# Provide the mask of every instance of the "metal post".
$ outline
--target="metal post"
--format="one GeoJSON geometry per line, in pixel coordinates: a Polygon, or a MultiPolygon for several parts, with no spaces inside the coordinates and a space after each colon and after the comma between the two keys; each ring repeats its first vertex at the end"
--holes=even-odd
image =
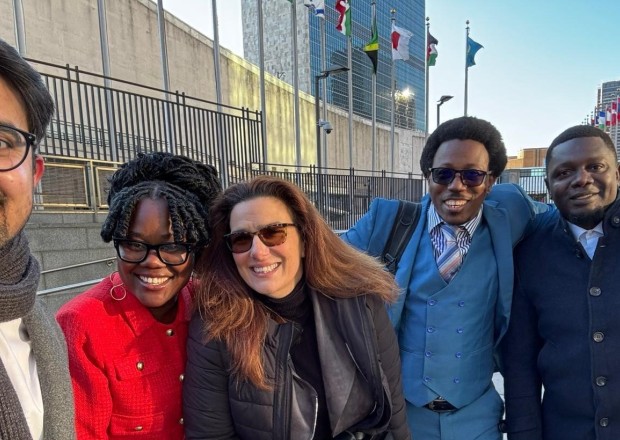
{"type": "MultiPolygon", "coordinates": [[[[327,69],[326,60],[326,50],[325,19],[320,19],[321,48],[321,60],[322,66],[321,68],[323,72],[327,69]]],[[[323,108],[322,110],[323,120],[327,120],[327,79],[323,84],[323,108]]],[[[323,130],[322,149],[323,149],[322,154],[327,166],[327,134],[323,130]]]]}
{"type": "Polygon", "coordinates": [[[321,173],[321,163],[322,159],[321,150],[321,135],[320,114],[319,93],[320,79],[323,78],[323,75],[315,75],[315,110],[316,132],[316,140],[317,162],[318,172],[321,173]]]}
{"type": "Polygon", "coordinates": [[[430,18],[426,16],[426,31],[427,29],[426,38],[426,42],[425,53],[426,51],[425,60],[425,138],[429,137],[428,136],[429,130],[429,98],[430,82],[428,60],[428,52],[429,38],[430,18]]]}
{"type": "Polygon", "coordinates": [[[301,159],[300,120],[299,97],[299,80],[298,65],[297,42],[297,19],[296,8],[297,4],[295,0],[291,2],[292,39],[293,55],[293,76],[294,98],[294,112],[295,134],[296,159],[296,163],[298,170],[301,165],[301,159]]]}
{"type": "Polygon", "coordinates": [[[165,92],[165,101],[163,104],[164,130],[167,152],[174,153],[173,136],[173,131],[170,123],[171,119],[170,115],[171,111],[169,102],[170,100],[169,89],[170,91],[169,71],[167,49],[167,44],[165,26],[165,16],[163,4],[163,0],[157,0],[158,10],[157,16],[158,20],[158,26],[160,41],[160,55],[163,81],[163,85],[165,92]]]}
{"type": "Polygon", "coordinates": [[[18,51],[21,56],[24,57],[26,56],[26,50],[25,27],[25,21],[22,0],[13,0],[15,31],[18,51]]]}
{"type": "Polygon", "coordinates": [[[263,13],[262,0],[257,0],[258,33],[259,37],[258,45],[259,47],[260,89],[261,110],[262,116],[261,122],[262,128],[262,135],[263,167],[265,169],[268,162],[267,135],[266,132],[266,116],[267,112],[266,109],[265,86],[265,67],[263,27],[263,13]]]}
{"type": "Polygon", "coordinates": [[[227,144],[224,141],[222,115],[222,94],[221,85],[220,62],[220,54],[219,33],[217,9],[217,0],[212,0],[212,12],[214,39],[214,69],[216,85],[217,112],[217,137],[219,146],[221,166],[220,169],[220,179],[223,187],[226,188],[229,183],[227,144]]]}
{"type": "MultiPolygon", "coordinates": [[[[390,89],[391,93],[391,115],[390,146],[390,169],[392,173],[394,172],[395,150],[395,86],[395,61],[392,55],[391,76],[391,85],[390,89]]],[[[393,28],[395,21],[395,16],[396,10],[391,8],[391,13],[392,15],[391,20],[393,28]]]]}
{"type": "Polygon", "coordinates": [[[467,116],[468,104],[468,77],[467,54],[467,40],[469,36],[469,20],[467,20],[466,23],[466,36],[465,43],[466,41],[465,54],[465,76],[464,99],[464,116],[467,116]]]}
{"type": "Polygon", "coordinates": [[[353,154],[353,114],[354,116],[353,107],[353,81],[352,58],[352,48],[351,35],[347,39],[347,52],[348,62],[347,66],[349,70],[348,73],[348,103],[349,117],[348,124],[349,146],[349,168],[353,168],[354,159],[353,154]]]}
{"type": "Polygon", "coordinates": [[[107,28],[106,9],[105,0],[98,0],[98,11],[99,25],[100,41],[104,79],[108,128],[108,137],[110,145],[110,150],[112,161],[118,161],[119,156],[116,146],[116,135],[113,104],[111,89],[111,83],[110,79],[111,75],[107,28]]]}

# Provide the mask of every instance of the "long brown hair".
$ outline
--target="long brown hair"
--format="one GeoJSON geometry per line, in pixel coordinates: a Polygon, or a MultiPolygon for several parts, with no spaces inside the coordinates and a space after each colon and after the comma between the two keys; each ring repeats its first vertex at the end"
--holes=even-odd
{"type": "Polygon", "coordinates": [[[268,388],[261,357],[269,319],[274,318],[269,310],[253,298],[251,291],[239,274],[232,255],[225,242],[224,235],[230,232],[230,217],[232,209],[240,202],[259,197],[274,197],[282,201],[291,212],[303,241],[305,252],[303,267],[306,284],[327,296],[337,298],[348,298],[366,294],[376,295],[386,302],[394,300],[398,289],[391,275],[373,258],[354,249],[342,241],[331,229],[304,193],[291,182],[270,176],[259,176],[249,181],[236,184],[228,188],[214,203],[210,215],[213,230],[212,241],[196,265],[195,270],[199,279],[196,297],[196,305],[205,322],[206,338],[224,341],[230,354],[232,363],[232,373],[238,381],[248,380],[261,388],[268,388]]]}

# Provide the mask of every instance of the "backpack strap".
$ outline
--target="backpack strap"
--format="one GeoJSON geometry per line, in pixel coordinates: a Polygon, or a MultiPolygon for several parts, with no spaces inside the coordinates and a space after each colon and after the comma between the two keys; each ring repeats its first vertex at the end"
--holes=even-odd
{"type": "Polygon", "coordinates": [[[405,201],[401,200],[399,204],[398,211],[387,242],[382,254],[382,259],[388,271],[395,274],[399,261],[418,223],[420,217],[421,207],[420,203],[405,201]]]}

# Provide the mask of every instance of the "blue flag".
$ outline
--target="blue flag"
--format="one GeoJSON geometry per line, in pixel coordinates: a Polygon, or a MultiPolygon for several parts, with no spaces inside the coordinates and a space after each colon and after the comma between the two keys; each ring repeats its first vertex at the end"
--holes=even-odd
{"type": "Polygon", "coordinates": [[[466,59],[467,67],[470,67],[475,65],[476,64],[474,58],[479,49],[483,48],[484,47],[480,44],[476,42],[469,37],[467,37],[467,52],[466,59]]]}

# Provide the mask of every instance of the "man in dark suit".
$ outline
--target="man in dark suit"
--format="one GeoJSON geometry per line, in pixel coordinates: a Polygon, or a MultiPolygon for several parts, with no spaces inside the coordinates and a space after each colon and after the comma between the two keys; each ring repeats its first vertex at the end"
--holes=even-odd
{"type": "Polygon", "coordinates": [[[501,345],[507,415],[506,428],[509,440],[618,440],[620,436],[620,204],[618,200],[619,173],[616,150],[609,136],[598,128],[581,125],[564,130],[550,145],[546,159],[546,181],[549,192],[558,209],[545,215],[537,230],[526,238],[515,250],[515,287],[509,329],[501,345]]]}

